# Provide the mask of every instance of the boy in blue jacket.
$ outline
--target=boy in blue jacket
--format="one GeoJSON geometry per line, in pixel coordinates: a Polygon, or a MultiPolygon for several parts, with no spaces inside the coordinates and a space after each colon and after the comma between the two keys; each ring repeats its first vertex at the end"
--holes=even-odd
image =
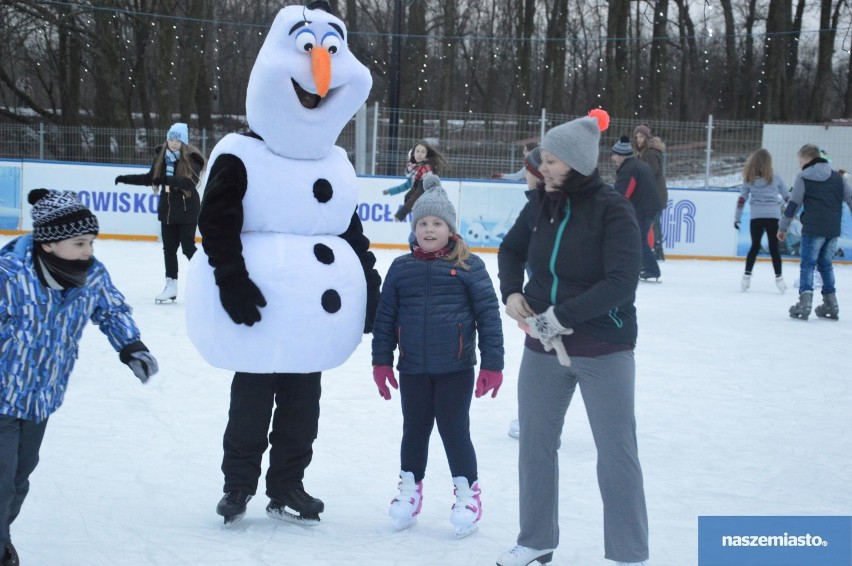
{"type": "Polygon", "coordinates": [[[0,252],[0,566],[16,566],[20,561],[10,538],[10,526],[17,516],[29,489],[29,477],[38,463],[40,448],[49,416],[61,405],[69,377],[77,355],[78,343],[88,319],[98,325],[120,357],[144,384],[158,370],[157,362],[140,339],[140,334],[122,294],[114,287],[106,269],[93,255],[93,242],[99,230],[96,216],[72,194],[36,189],[27,196],[32,208],[33,232],[9,242],[0,252]]]}
{"type": "Polygon", "coordinates": [[[416,241],[412,243],[412,252],[394,260],[387,274],[373,328],[373,375],[381,397],[390,400],[390,387],[398,388],[392,367],[395,349],[399,350],[398,369],[403,418],[399,495],[392,501],[389,513],[397,531],[413,525],[420,511],[430,435],[436,422],[444,445],[455,489],[455,500],[450,518],[457,536],[463,537],[476,531],[482,514],[476,456],[470,436],[469,408],[474,391],[474,371],[477,333],[482,361],[475,387],[476,398],[491,391],[494,398],[502,382],[504,349],[499,304],[491,279],[482,260],[471,252],[464,241],[457,235],[455,211],[436,175],[429,173],[423,177],[424,193],[413,206],[411,222],[416,241]]]}

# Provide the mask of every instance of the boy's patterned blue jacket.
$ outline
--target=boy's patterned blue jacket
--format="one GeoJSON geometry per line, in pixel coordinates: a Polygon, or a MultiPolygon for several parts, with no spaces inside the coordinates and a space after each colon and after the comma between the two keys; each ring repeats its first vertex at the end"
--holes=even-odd
{"type": "Polygon", "coordinates": [[[114,287],[104,265],[95,259],[85,286],[61,291],[50,289],[39,281],[33,262],[33,243],[31,234],[10,241],[0,252],[0,414],[41,422],[52,414],[62,403],[68,380],[77,356],[78,343],[88,319],[98,325],[116,351],[140,340],[140,332],[131,317],[131,309],[120,292],[114,287]]]}

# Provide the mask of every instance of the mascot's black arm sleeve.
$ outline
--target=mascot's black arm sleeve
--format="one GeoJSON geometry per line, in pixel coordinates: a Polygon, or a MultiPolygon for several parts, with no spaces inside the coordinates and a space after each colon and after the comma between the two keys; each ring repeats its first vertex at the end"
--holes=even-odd
{"type": "Polygon", "coordinates": [[[363,234],[363,229],[358,213],[354,212],[350,224],[346,232],[340,235],[353,249],[361,262],[367,285],[367,303],[364,333],[371,333],[374,320],[378,306],[380,294],[381,277],[375,267],[376,259],[374,254],[369,251],[370,240],[363,234]]]}
{"type": "Polygon", "coordinates": [[[217,285],[222,279],[235,275],[248,276],[242,251],[241,232],[243,221],[243,210],[242,201],[247,189],[247,173],[243,162],[234,154],[223,154],[218,156],[210,169],[198,220],[198,225],[202,240],[202,244],[210,265],[214,268],[214,275],[217,285]]]}

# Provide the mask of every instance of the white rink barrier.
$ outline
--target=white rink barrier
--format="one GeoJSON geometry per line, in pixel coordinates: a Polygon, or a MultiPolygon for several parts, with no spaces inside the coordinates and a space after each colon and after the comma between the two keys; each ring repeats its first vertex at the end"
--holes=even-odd
{"type": "MultiPolygon", "coordinates": [[[[98,217],[102,238],[156,240],[161,232],[156,212],[159,197],[148,187],[113,184],[116,175],[144,173],[147,167],[16,160],[0,160],[0,232],[10,234],[32,230],[30,210],[26,195],[35,188],[75,191],[82,202],[92,209],[98,217]]],[[[664,248],[667,258],[730,259],[744,256],[750,244],[747,205],[739,233],[732,227],[738,191],[730,189],[687,189],[669,188],[669,201],[662,217],[664,248]]],[[[503,237],[526,202],[525,184],[504,181],[443,179],[442,184],[458,211],[460,233],[475,251],[496,251],[503,237]]],[[[374,247],[406,249],[411,232],[410,222],[396,222],[393,216],[403,201],[404,193],[388,196],[381,192],[404,181],[402,177],[362,176],[358,178],[360,196],[357,212],[363,224],[365,233],[374,247]]],[[[852,222],[848,210],[844,209],[843,228],[839,246],[844,257],[852,257],[852,222]]],[[[790,234],[793,246],[797,240],[795,224],[790,234]]]]}

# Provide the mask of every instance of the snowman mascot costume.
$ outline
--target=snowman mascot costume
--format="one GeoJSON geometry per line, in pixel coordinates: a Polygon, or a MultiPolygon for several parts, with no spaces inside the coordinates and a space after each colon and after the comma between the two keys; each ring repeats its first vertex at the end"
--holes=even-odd
{"type": "Polygon", "coordinates": [[[357,202],[356,174],[344,150],[334,145],[339,133],[367,98],[372,82],[368,69],[348,50],[346,27],[323,0],[305,6],[287,6],[277,14],[250,74],[246,104],[249,133],[226,135],[212,150],[199,220],[203,251],[190,261],[186,306],[188,335],[204,359],[215,367],[236,371],[231,387],[229,418],[223,441],[224,494],[216,509],[228,525],[242,517],[258,486],[263,452],[271,445],[266,483],[268,516],[310,526],[318,523],[324,502],[307,494],[302,483],[318,428],[321,371],[342,365],[371,328],[379,294],[380,278],[374,267],[375,261],[355,210],[357,202]]]}

